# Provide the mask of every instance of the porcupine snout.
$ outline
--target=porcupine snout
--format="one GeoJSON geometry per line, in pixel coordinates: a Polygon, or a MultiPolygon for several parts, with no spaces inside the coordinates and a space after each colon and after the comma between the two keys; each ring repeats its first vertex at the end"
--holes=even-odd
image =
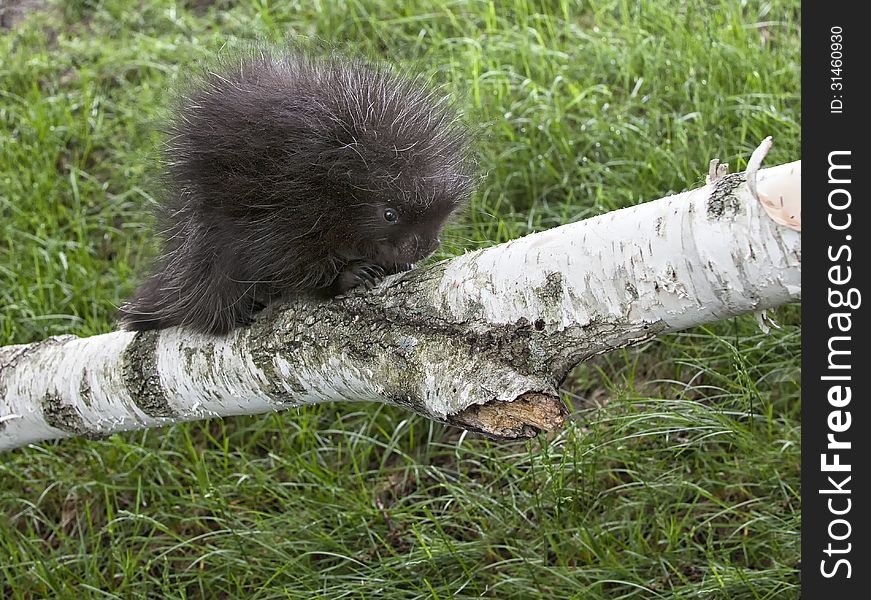
{"type": "Polygon", "coordinates": [[[414,264],[432,254],[439,246],[441,241],[439,235],[431,236],[415,233],[404,238],[393,244],[387,244],[381,247],[379,254],[379,261],[386,266],[391,265],[397,265],[414,264]]]}

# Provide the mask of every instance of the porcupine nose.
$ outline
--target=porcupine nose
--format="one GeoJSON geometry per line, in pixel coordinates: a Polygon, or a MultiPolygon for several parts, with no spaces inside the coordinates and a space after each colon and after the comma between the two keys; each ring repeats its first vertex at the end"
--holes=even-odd
{"type": "Polygon", "coordinates": [[[437,236],[435,237],[429,238],[424,251],[424,256],[428,256],[437,250],[441,243],[441,238],[437,236]]]}
{"type": "Polygon", "coordinates": [[[441,241],[438,236],[414,236],[411,255],[414,256],[410,262],[416,262],[425,258],[432,254],[439,246],[441,241]]]}
{"type": "Polygon", "coordinates": [[[430,236],[415,234],[404,239],[402,242],[395,246],[395,253],[393,256],[393,261],[399,264],[414,263],[425,258],[434,252],[439,247],[441,239],[437,236],[430,236]]]}

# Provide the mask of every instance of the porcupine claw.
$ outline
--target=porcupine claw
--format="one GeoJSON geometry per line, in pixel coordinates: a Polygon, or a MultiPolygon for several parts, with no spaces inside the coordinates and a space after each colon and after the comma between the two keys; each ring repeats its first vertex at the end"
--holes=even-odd
{"type": "Polygon", "coordinates": [[[361,261],[355,261],[348,264],[345,269],[338,276],[333,285],[333,289],[334,295],[340,295],[356,287],[363,286],[367,289],[373,288],[384,278],[386,274],[383,268],[378,265],[372,263],[361,261]]]}

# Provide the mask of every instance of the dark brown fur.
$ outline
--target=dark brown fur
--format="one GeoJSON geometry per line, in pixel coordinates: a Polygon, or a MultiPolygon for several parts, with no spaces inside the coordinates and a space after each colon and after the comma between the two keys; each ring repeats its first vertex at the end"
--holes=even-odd
{"type": "Polygon", "coordinates": [[[225,333],[247,322],[266,304],[293,294],[337,295],[361,283],[372,283],[385,275],[403,270],[436,250],[443,222],[471,193],[472,176],[466,132],[448,103],[418,79],[402,77],[393,70],[359,60],[334,57],[318,58],[291,51],[283,53],[258,52],[231,60],[204,75],[179,99],[165,153],[167,195],[159,210],[165,233],[164,250],[153,272],[118,315],[126,328],[136,330],[154,329],[183,324],[208,333],[225,333]]]}

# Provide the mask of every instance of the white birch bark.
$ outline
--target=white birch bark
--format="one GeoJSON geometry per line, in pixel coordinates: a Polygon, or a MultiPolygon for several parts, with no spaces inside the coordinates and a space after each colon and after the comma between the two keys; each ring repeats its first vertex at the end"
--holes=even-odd
{"type": "MultiPolygon", "coordinates": [[[[265,312],[253,325],[219,338],[175,328],[138,334],[122,331],[81,339],[66,335],[27,345],[0,347],[0,451],[48,439],[77,435],[94,436],[211,417],[261,413],[312,403],[344,400],[385,402],[400,405],[431,418],[497,437],[517,438],[561,427],[565,413],[557,389],[572,366],[592,356],[665,333],[800,300],[800,233],[771,219],[742,174],[726,175],[698,189],[556,228],[389,278],[372,291],[356,291],[344,298],[327,302],[297,300],[265,312]]],[[[800,162],[759,170],[756,188],[769,204],[797,207],[800,197],[800,162]]]]}

